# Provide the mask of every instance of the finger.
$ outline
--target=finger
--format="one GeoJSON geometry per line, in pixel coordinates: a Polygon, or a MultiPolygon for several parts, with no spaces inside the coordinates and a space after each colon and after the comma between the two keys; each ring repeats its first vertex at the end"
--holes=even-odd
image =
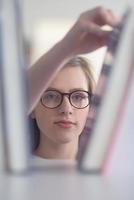
{"type": "Polygon", "coordinates": [[[92,23],[90,22],[89,24],[85,26],[87,32],[91,34],[93,34],[99,37],[102,37],[110,34],[111,32],[112,31],[102,29],[100,26],[94,23],[92,23]]]}
{"type": "Polygon", "coordinates": [[[95,8],[95,9],[91,11],[91,14],[89,11],[89,20],[93,20],[91,21],[97,24],[102,26],[105,25],[115,26],[120,23],[120,21],[119,17],[115,16],[112,11],[113,10],[107,9],[106,9],[103,7],[99,7],[95,8]]]}
{"type": "Polygon", "coordinates": [[[121,17],[117,16],[118,15],[114,16],[116,15],[111,11],[113,10],[107,9],[107,11],[109,18],[109,22],[110,20],[113,25],[114,26],[119,25],[117,24],[121,23],[121,17]]]}

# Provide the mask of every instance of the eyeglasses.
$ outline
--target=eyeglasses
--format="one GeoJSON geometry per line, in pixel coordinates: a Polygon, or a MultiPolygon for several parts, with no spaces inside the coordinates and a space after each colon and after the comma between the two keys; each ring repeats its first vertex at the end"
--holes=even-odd
{"type": "Polygon", "coordinates": [[[68,97],[70,104],[74,107],[78,109],[82,109],[86,107],[90,104],[92,94],[87,91],[80,90],[74,91],[70,93],[63,93],[59,91],[55,90],[47,90],[42,97],[41,100],[42,105],[46,107],[51,109],[59,107],[62,103],[63,101],[63,97],[66,96],[68,97]]]}

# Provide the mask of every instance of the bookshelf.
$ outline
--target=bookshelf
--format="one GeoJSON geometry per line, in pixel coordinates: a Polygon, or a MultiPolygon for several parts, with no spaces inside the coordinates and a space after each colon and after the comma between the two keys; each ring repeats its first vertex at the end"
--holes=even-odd
{"type": "Polygon", "coordinates": [[[0,174],[0,195],[1,199],[6,200],[37,200],[37,199],[41,200],[46,199],[44,200],[49,200],[53,199],[58,200],[66,200],[70,199],[71,200],[75,199],[80,200],[101,200],[101,199],[105,200],[109,199],[110,200],[134,200],[134,192],[133,188],[134,180],[133,176],[129,177],[125,176],[125,175],[121,177],[116,175],[117,176],[106,177],[93,175],[93,176],[80,173],[76,168],[76,164],[71,162],[65,161],[48,161],[41,159],[37,159],[32,166],[32,171],[25,176],[15,176],[0,174]]]}

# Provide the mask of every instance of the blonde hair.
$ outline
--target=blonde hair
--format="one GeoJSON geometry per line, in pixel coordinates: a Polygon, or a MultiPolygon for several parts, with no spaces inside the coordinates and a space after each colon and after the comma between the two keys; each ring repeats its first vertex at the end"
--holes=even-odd
{"type": "Polygon", "coordinates": [[[88,84],[88,91],[91,93],[93,93],[95,86],[95,80],[93,75],[92,70],[91,68],[93,67],[89,60],[87,58],[80,56],[76,56],[72,58],[66,62],[63,68],[66,67],[70,66],[75,67],[79,67],[77,66],[81,67],[81,68],[83,71],[86,77],[88,84]]]}

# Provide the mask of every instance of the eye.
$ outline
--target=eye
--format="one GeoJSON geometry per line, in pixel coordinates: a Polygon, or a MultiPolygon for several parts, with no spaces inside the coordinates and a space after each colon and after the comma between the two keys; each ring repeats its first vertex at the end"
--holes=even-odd
{"type": "Polygon", "coordinates": [[[58,93],[54,91],[48,91],[44,94],[43,99],[45,101],[53,101],[54,100],[55,101],[59,99],[60,97],[59,93],[58,93]]]}
{"type": "Polygon", "coordinates": [[[73,93],[71,97],[72,99],[72,100],[76,101],[80,101],[84,100],[88,98],[88,94],[85,92],[76,92],[74,93],[73,93]]]}
{"type": "Polygon", "coordinates": [[[53,99],[57,96],[56,95],[52,93],[49,93],[44,95],[44,99],[49,100],[53,99]]]}

